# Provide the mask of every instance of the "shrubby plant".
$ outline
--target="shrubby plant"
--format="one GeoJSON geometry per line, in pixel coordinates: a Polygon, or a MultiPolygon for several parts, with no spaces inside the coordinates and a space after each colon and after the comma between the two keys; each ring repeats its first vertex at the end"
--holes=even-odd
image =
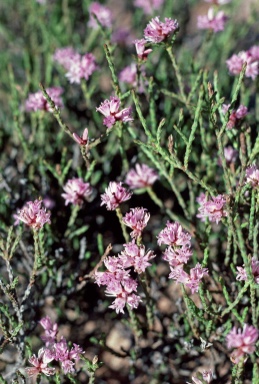
{"type": "Polygon", "coordinates": [[[258,100],[259,48],[256,41],[258,9],[242,20],[243,5],[237,0],[207,0],[203,3],[162,0],[135,0],[131,2],[98,2],[71,0],[19,1],[11,0],[0,5],[1,31],[1,98],[0,253],[1,257],[0,346],[0,383],[7,383],[194,383],[259,383],[258,326],[258,278],[259,272],[258,249],[259,155],[258,100]],[[197,20],[195,29],[188,20],[194,16],[197,20]]]}

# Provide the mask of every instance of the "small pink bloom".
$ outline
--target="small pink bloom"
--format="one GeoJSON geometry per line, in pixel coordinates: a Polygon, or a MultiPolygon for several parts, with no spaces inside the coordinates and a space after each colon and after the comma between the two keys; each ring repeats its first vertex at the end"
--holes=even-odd
{"type": "Polygon", "coordinates": [[[46,212],[46,208],[42,208],[42,201],[40,200],[35,200],[34,202],[30,201],[26,203],[24,207],[15,214],[14,216],[16,220],[15,224],[16,224],[20,221],[24,222],[27,225],[35,229],[39,229],[43,227],[46,223],[50,224],[50,213],[46,212]]]}
{"type": "Polygon", "coordinates": [[[121,264],[124,269],[127,268],[134,267],[134,271],[139,274],[145,271],[146,268],[152,264],[148,262],[156,256],[152,250],[150,250],[146,251],[144,245],[139,246],[135,243],[134,239],[132,242],[124,244],[124,249],[119,256],[119,259],[121,264]]]}
{"type": "Polygon", "coordinates": [[[90,6],[89,9],[90,19],[88,23],[89,26],[95,29],[99,27],[97,22],[93,16],[93,14],[95,15],[99,22],[102,26],[107,28],[111,28],[112,24],[112,13],[110,9],[97,2],[93,2],[90,6]]]}
{"type": "Polygon", "coordinates": [[[146,188],[152,186],[154,183],[159,177],[156,171],[145,164],[139,165],[141,164],[136,164],[135,169],[132,169],[127,173],[125,181],[129,186],[131,189],[135,189],[146,188]]]}
{"type": "Polygon", "coordinates": [[[207,217],[211,222],[215,222],[218,224],[222,217],[226,217],[227,216],[227,212],[225,209],[225,205],[226,201],[223,195],[219,195],[215,197],[214,198],[213,196],[211,200],[204,200],[201,204],[200,208],[198,209],[200,213],[196,216],[199,218],[203,221],[205,221],[207,217]]]}
{"type": "Polygon", "coordinates": [[[132,195],[132,192],[128,191],[127,189],[123,187],[121,182],[117,183],[118,182],[110,182],[108,187],[105,189],[105,193],[101,195],[101,201],[102,199],[101,205],[107,204],[106,205],[107,210],[115,210],[121,203],[130,199],[132,195]]]}
{"type": "Polygon", "coordinates": [[[180,224],[180,223],[176,222],[172,223],[168,221],[167,220],[166,228],[165,228],[157,235],[158,241],[157,240],[158,245],[164,244],[172,246],[185,246],[190,247],[191,235],[184,230],[180,224]]]}
{"type": "Polygon", "coordinates": [[[163,259],[167,261],[168,262],[170,266],[175,267],[184,264],[186,264],[193,253],[190,247],[188,246],[177,247],[173,248],[174,247],[169,246],[165,251],[163,254],[163,259]]]}
{"type": "Polygon", "coordinates": [[[170,267],[171,271],[169,278],[176,280],[179,283],[183,283],[186,287],[190,289],[192,294],[196,292],[198,292],[200,282],[203,277],[203,276],[208,275],[208,269],[206,268],[202,268],[200,264],[198,262],[195,267],[190,270],[190,274],[186,273],[181,265],[174,267],[170,267]]]}
{"type": "Polygon", "coordinates": [[[179,26],[177,20],[173,20],[170,18],[165,18],[165,22],[164,23],[160,21],[159,17],[156,17],[151,20],[147,26],[144,31],[144,38],[148,41],[152,43],[159,43],[166,40],[169,36],[173,35],[179,28],[179,26]]]}
{"type": "Polygon", "coordinates": [[[82,179],[80,178],[74,178],[69,180],[68,180],[64,187],[64,191],[67,192],[61,195],[65,200],[65,205],[67,205],[70,203],[76,205],[82,205],[85,198],[87,200],[92,193],[92,188],[89,183],[84,183],[82,179]]]}
{"type": "Polygon", "coordinates": [[[81,146],[86,146],[88,143],[88,130],[86,127],[83,132],[83,134],[84,135],[80,136],[76,133],[73,133],[73,137],[76,142],[81,146]]]}
{"type": "MultiPolygon", "coordinates": [[[[233,110],[229,117],[229,120],[227,124],[227,128],[230,129],[235,128],[243,118],[247,115],[248,111],[247,107],[240,105],[237,110],[233,110]]],[[[222,107],[222,111],[225,115],[226,114],[230,107],[230,104],[223,104],[222,107]]]]}
{"type": "Polygon", "coordinates": [[[124,68],[119,74],[119,79],[121,82],[125,82],[133,86],[136,86],[137,82],[137,68],[135,63],[132,64],[124,68]]]}
{"type": "Polygon", "coordinates": [[[214,9],[210,8],[207,15],[199,16],[198,17],[197,27],[200,29],[209,29],[215,32],[223,31],[225,26],[225,24],[228,18],[227,17],[223,11],[219,11],[215,16],[214,13],[214,9]]]}
{"type": "Polygon", "coordinates": [[[145,39],[141,39],[139,40],[135,40],[134,42],[138,58],[142,60],[146,60],[148,56],[152,51],[152,49],[146,49],[146,45],[147,43],[145,39]]]}
{"type": "Polygon", "coordinates": [[[52,368],[48,367],[48,363],[50,363],[54,358],[52,352],[47,349],[43,348],[38,351],[38,357],[35,356],[37,355],[34,355],[28,359],[29,363],[33,365],[35,367],[29,367],[25,368],[28,376],[32,376],[37,375],[41,373],[45,374],[47,376],[54,375],[55,373],[55,368],[52,368]]]}
{"type": "Polygon", "coordinates": [[[236,150],[231,146],[228,146],[224,148],[224,156],[226,160],[227,164],[229,164],[234,163],[237,159],[238,155],[238,151],[236,150]]]}
{"type": "Polygon", "coordinates": [[[127,213],[126,214],[123,218],[123,221],[125,225],[129,226],[129,227],[134,230],[131,232],[131,237],[133,238],[141,236],[143,230],[146,226],[150,218],[150,214],[147,211],[147,209],[140,207],[136,207],[138,208],[131,208],[131,211],[127,213]]]}
{"type": "Polygon", "coordinates": [[[115,309],[116,313],[124,313],[124,308],[127,303],[131,308],[137,308],[139,304],[140,301],[142,301],[140,297],[134,293],[132,293],[137,291],[137,281],[130,278],[126,280],[117,285],[116,289],[107,288],[105,292],[108,296],[115,296],[116,298],[113,303],[109,307],[113,309],[115,309]]]}
{"type": "Polygon", "coordinates": [[[234,350],[231,356],[231,359],[234,364],[236,364],[247,354],[252,354],[255,350],[255,344],[258,339],[259,333],[255,327],[245,324],[243,330],[238,328],[237,330],[235,326],[231,331],[226,337],[227,346],[229,349],[234,348],[234,350]]]}
{"type": "Polygon", "coordinates": [[[57,48],[53,56],[53,60],[60,64],[62,66],[67,70],[69,70],[73,62],[77,62],[80,61],[80,54],[73,49],[75,48],[70,47],[67,47],[63,48],[57,48]]]}
{"type": "Polygon", "coordinates": [[[42,326],[44,328],[45,332],[43,336],[41,336],[41,338],[46,344],[46,346],[49,346],[54,344],[56,340],[56,338],[58,331],[58,327],[57,323],[52,323],[51,319],[47,316],[47,317],[41,319],[39,322],[42,326]]]}
{"type": "Polygon", "coordinates": [[[102,272],[96,271],[95,274],[95,283],[99,284],[98,285],[98,286],[103,285],[107,285],[107,286],[110,290],[114,290],[120,282],[127,280],[130,276],[129,275],[129,271],[126,271],[123,267],[122,262],[120,258],[113,256],[115,257],[108,257],[104,260],[104,264],[107,269],[106,271],[102,272]]]}
{"type": "Polygon", "coordinates": [[[101,105],[95,110],[101,113],[105,116],[103,123],[108,128],[110,128],[118,121],[126,122],[133,121],[133,119],[131,116],[131,108],[125,108],[121,110],[119,109],[120,107],[120,99],[116,97],[110,97],[110,101],[106,99],[103,103],[102,101],[101,105]]]}
{"type": "MultiPolygon", "coordinates": [[[[28,112],[34,111],[41,110],[52,112],[52,110],[46,99],[40,90],[39,92],[29,94],[28,98],[25,102],[25,110],[28,112]]],[[[46,91],[47,93],[58,108],[63,107],[63,102],[61,98],[61,94],[63,93],[63,89],[60,87],[54,87],[50,88],[47,88],[46,91]]]]}
{"type": "MultiPolygon", "coordinates": [[[[251,261],[252,273],[254,277],[254,280],[256,284],[259,284],[259,262],[254,256],[251,261]]],[[[247,281],[247,274],[243,264],[243,267],[237,267],[238,273],[236,277],[237,280],[242,281],[247,281]]]]}
{"type": "Polygon", "coordinates": [[[255,188],[259,186],[259,170],[256,165],[252,165],[246,169],[246,183],[249,183],[255,188]]]}
{"type": "Polygon", "coordinates": [[[153,13],[155,11],[159,10],[159,8],[163,5],[164,1],[165,0],[134,0],[134,5],[137,7],[142,8],[143,12],[147,15],[149,15],[153,13]]]}
{"type": "Polygon", "coordinates": [[[230,73],[236,75],[240,74],[241,70],[245,62],[247,64],[246,71],[245,73],[246,77],[251,77],[253,80],[258,76],[259,72],[259,58],[257,52],[259,47],[255,46],[246,51],[242,51],[237,54],[232,55],[226,62],[228,69],[230,73]]]}

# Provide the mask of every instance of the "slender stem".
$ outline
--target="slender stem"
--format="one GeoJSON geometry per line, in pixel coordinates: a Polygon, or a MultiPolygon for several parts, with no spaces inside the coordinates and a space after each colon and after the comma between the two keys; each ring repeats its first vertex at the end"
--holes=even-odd
{"type": "Polygon", "coordinates": [[[116,207],[116,213],[120,223],[122,230],[124,238],[127,243],[129,242],[129,236],[127,232],[126,227],[123,221],[122,220],[123,217],[119,206],[117,209],[116,207]]]}

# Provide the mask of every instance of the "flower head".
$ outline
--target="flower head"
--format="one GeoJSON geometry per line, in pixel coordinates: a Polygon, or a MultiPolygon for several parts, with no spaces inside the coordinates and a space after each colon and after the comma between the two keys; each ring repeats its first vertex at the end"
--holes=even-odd
{"type": "Polygon", "coordinates": [[[111,128],[117,121],[127,122],[129,121],[133,121],[133,119],[131,116],[131,108],[125,108],[121,110],[119,109],[120,107],[120,99],[116,97],[110,97],[110,101],[106,99],[103,103],[102,101],[101,105],[95,110],[101,113],[105,116],[103,123],[107,128],[111,128]]]}
{"type": "MultiPolygon", "coordinates": [[[[231,113],[229,117],[229,120],[227,124],[227,128],[230,129],[234,128],[238,125],[240,120],[241,120],[246,116],[248,111],[247,107],[240,105],[237,110],[233,110],[231,113]]],[[[230,105],[224,104],[222,106],[222,111],[225,115],[226,114],[230,107],[230,105]]]]}
{"type": "Polygon", "coordinates": [[[258,46],[254,46],[249,49],[250,50],[244,51],[242,51],[237,54],[232,55],[226,62],[229,72],[234,75],[239,75],[242,70],[243,65],[246,63],[246,69],[245,73],[246,77],[250,77],[254,80],[257,76],[259,73],[259,57],[258,53],[259,49],[258,46]]]}
{"type": "MultiPolygon", "coordinates": [[[[42,110],[52,112],[52,110],[45,97],[41,91],[37,91],[39,92],[29,94],[28,98],[25,102],[25,110],[28,112],[42,110]]],[[[63,89],[60,87],[53,87],[51,88],[47,88],[46,91],[47,93],[50,97],[57,107],[63,107],[63,102],[61,98],[61,94],[63,93],[63,89]]]]}
{"type": "Polygon", "coordinates": [[[52,368],[48,367],[48,363],[55,359],[51,351],[47,349],[43,348],[41,348],[38,352],[38,357],[35,355],[29,358],[28,362],[34,366],[25,368],[28,375],[28,376],[32,376],[37,375],[41,373],[45,374],[47,376],[54,375],[55,373],[55,368],[52,368]]]}
{"type": "Polygon", "coordinates": [[[135,63],[132,64],[126,67],[121,71],[119,75],[119,79],[121,82],[125,82],[133,86],[136,86],[137,84],[137,68],[135,63]]]}
{"type": "Polygon", "coordinates": [[[167,221],[166,228],[165,228],[159,233],[157,237],[158,239],[158,245],[164,244],[172,246],[185,246],[190,247],[191,235],[183,229],[183,227],[177,222],[171,222],[167,221]]]}
{"type": "Polygon", "coordinates": [[[198,262],[195,267],[190,269],[190,274],[186,273],[183,269],[182,265],[181,265],[174,267],[170,267],[171,271],[169,278],[171,278],[175,280],[179,283],[183,283],[186,287],[190,289],[192,294],[196,292],[198,292],[200,282],[203,277],[203,276],[208,275],[208,270],[207,268],[203,268],[198,262]]]}
{"type": "Polygon", "coordinates": [[[42,208],[42,201],[40,200],[35,200],[34,202],[30,201],[26,203],[24,207],[15,214],[14,216],[16,220],[15,224],[16,224],[20,221],[24,222],[27,225],[35,229],[39,229],[43,227],[46,223],[50,223],[50,213],[46,212],[46,208],[42,208]]]}
{"type": "Polygon", "coordinates": [[[56,338],[58,331],[58,324],[56,323],[52,323],[51,319],[47,316],[47,317],[41,319],[39,322],[41,324],[45,331],[45,334],[40,338],[44,341],[45,341],[46,346],[49,346],[54,344],[56,340],[56,338]]]}
{"type": "Polygon", "coordinates": [[[146,60],[148,56],[152,51],[152,49],[148,48],[147,50],[146,47],[147,41],[144,39],[138,39],[140,40],[135,40],[134,42],[138,58],[141,60],[146,60]]]}
{"type": "Polygon", "coordinates": [[[160,17],[156,17],[151,20],[147,26],[144,31],[144,38],[148,41],[152,43],[159,43],[164,41],[170,36],[174,34],[179,28],[179,26],[177,20],[173,20],[170,18],[165,18],[165,22],[161,22],[159,18],[160,17]]]}
{"type": "Polygon", "coordinates": [[[80,137],[77,133],[73,133],[73,137],[76,142],[81,146],[86,146],[88,143],[88,128],[85,128],[83,132],[83,135],[81,136],[80,137]]]}
{"type": "Polygon", "coordinates": [[[224,147],[224,156],[226,160],[227,164],[229,164],[234,163],[237,159],[238,155],[238,151],[236,150],[231,146],[226,146],[228,147],[224,147]]]}
{"type": "Polygon", "coordinates": [[[132,169],[127,173],[125,181],[130,187],[131,189],[135,189],[146,188],[152,186],[154,183],[159,177],[156,171],[145,164],[136,164],[135,169],[132,169]]]}
{"type": "Polygon", "coordinates": [[[92,192],[92,188],[89,183],[84,183],[82,179],[80,178],[75,178],[68,180],[64,187],[65,194],[63,192],[62,196],[65,200],[65,205],[67,205],[70,203],[76,205],[82,205],[84,199],[88,199],[92,192]]]}
{"type": "Polygon", "coordinates": [[[245,323],[243,330],[238,328],[237,330],[235,326],[231,331],[226,337],[227,346],[229,349],[234,348],[234,350],[231,356],[231,359],[233,363],[237,364],[245,354],[252,354],[255,350],[255,344],[258,339],[259,334],[258,329],[245,323]]]}
{"type": "Polygon", "coordinates": [[[249,183],[255,188],[259,186],[259,169],[255,166],[257,165],[252,165],[246,169],[246,182],[249,183]]]}
{"type": "Polygon", "coordinates": [[[198,15],[197,27],[200,29],[209,29],[216,33],[216,32],[223,31],[225,26],[225,24],[228,18],[227,17],[223,11],[219,11],[215,16],[213,8],[210,8],[207,15],[199,16],[198,15]]]}
{"type": "Polygon", "coordinates": [[[110,182],[108,187],[105,189],[105,193],[101,195],[101,201],[102,199],[101,205],[102,205],[106,204],[107,210],[115,210],[121,203],[130,199],[132,195],[132,192],[128,191],[127,189],[123,187],[121,182],[117,183],[118,182],[110,182]]]}
{"type": "Polygon", "coordinates": [[[219,222],[222,218],[227,216],[227,212],[225,209],[225,205],[226,201],[223,195],[217,195],[219,196],[214,197],[213,196],[211,200],[204,199],[201,203],[197,217],[204,221],[205,221],[207,217],[211,222],[215,222],[218,224],[219,222]]]}
{"type": "Polygon", "coordinates": [[[124,249],[119,256],[119,258],[121,265],[124,269],[127,268],[134,267],[134,271],[139,274],[145,271],[146,268],[152,264],[148,262],[156,256],[152,250],[150,250],[146,251],[144,245],[139,246],[135,243],[135,239],[132,242],[124,244],[124,249]]]}
{"type": "Polygon", "coordinates": [[[143,230],[146,226],[149,220],[150,216],[150,215],[147,211],[147,209],[140,207],[136,207],[138,208],[131,208],[130,212],[126,213],[127,214],[123,217],[123,221],[125,225],[130,227],[130,228],[134,230],[131,232],[131,237],[133,238],[141,236],[143,230]]]}
{"type": "Polygon", "coordinates": [[[94,14],[102,26],[107,28],[111,28],[112,24],[112,13],[110,9],[103,5],[97,2],[93,2],[89,7],[90,20],[89,21],[88,25],[93,28],[96,29],[99,27],[97,22],[93,16],[94,14]]]}
{"type": "MultiPolygon", "coordinates": [[[[253,273],[255,283],[258,284],[259,284],[259,262],[254,256],[251,261],[252,275],[253,273]]],[[[238,273],[236,277],[237,280],[242,281],[247,281],[248,279],[246,271],[244,267],[246,266],[244,264],[243,267],[237,267],[238,273]]]]}

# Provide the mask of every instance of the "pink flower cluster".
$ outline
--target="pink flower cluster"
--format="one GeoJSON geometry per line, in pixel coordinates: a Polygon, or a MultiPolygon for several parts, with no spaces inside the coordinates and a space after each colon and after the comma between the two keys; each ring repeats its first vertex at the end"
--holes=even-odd
{"type": "Polygon", "coordinates": [[[96,20],[93,15],[95,15],[99,22],[102,26],[107,28],[111,28],[112,24],[112,14],[111,10],[107,7],[97,2],[93,2],[89,7],[90,21],[89,19],[88,26],[94,28],[92,29],[96,29],[98,28],[98,24],[96,20]]]}
{"type": "Polygon", "coordinates": [[[74,343],[71,349],[68,346],[66,339],[62,336],[60,340],[61,341],[57,341],[58,325],[52,322],[50,318],[46,317],[41,320],[40,323],[45,331],[44,335],[42,336],[42,340],[45,341],[45,347],[40,349],[38,353],[38,358],[34,354],[28,361],[34,366],[26,368],[27,376],[33,376],[42,373],[48,376],[55,374],[55,368],[51,368],[46,365],[54,360],[61,364],[61,368],[65,374],[75,372],[74,366],[76,362],[80,359],[80,355],[84,353],[84,352],[80,346],[74,343]]]}
{"type": "Polygon", "coordinates": [[[46,223],[50,224],[50,213],[46,212],[46,208],[42,208],[42,204],[43,204],[42,200],[35,200],[34,202],[32,201],[27,202],[24,207],[20,210],[18,210],[14,217],[16,219],[15,224],[16,225],[21,221],[23,222],[34,229],[39,229],[43,227],[46,223]]]}
{"type": "Polygon", "coordinates": [[[147,26],[144,31],[144,37],[148,42],[155,43],[160,43],[164,41],[177,32],[179,28],[179,24],[178,24],[177,20],[173,20],[170,18],[165,18],[165,22],[161,22],[159,18],[160,17],[156,17],[151,20],[147,26]]]}
{"type": "Polygon", "coordinates": [[[246,169],[246,183],[249,183],[255,188],[259,187],[259,170],[256,165],[252,165],[246,169]]]}
{"type": "Polygon", "coordinates": [[[191,243],[191,238],[190,234],[183,229],[181,225],[177,222],[172,223],[168,221],[165,228],[158,234],[158,246],[163,244],[168,245],[163,255],[163,259],[169,262],[171,272],[169,277],[175,280],[179,283],[183,283],[186,287],[190,288],[192,293],[197,292],[199,287],[200,282],[204,275],[208,275],[208,269],[203,267],[198,263],[194,268],[190,269],[190,274],[186,273],[183,268],[185,264],[190,260],[188,259],[192,256],[191,243]]]}
{"type": "MultiPolygon", "coordinates": [[[[253,273],[255,283],[258,284],[259,284],[259,262],[254,256],[251,261],[252,275],[253,273]]],[[[248,278],[247,275],[244,264],[243,267],[237,267],[238,273],[236,277],[237,280],[242,281],[247,281],[248,278]]]]}
{"type": "Polygon", "coordinates": [[[133,121],[133,119],[131,116],[131,108],[125,108],[121,110],[120,109],[120,104],[121,102],[119,98],[115,97],[110,97],[110,101],[106,99],[103,103],[102,101],[101,105],[95,110],[101,113],[105,116],[103,123],[108,128],[110,128],[118,121],[126,122],[133,121]]]}
{"type": "Polygon", "coordinates": [[[196,216],[202,220],[200,221],[204,221],[208,218],[210,222],[215,222],[218,224],[222,217],[226,217],[227,215],[227,211],[225,210],[225,206],[226,200],[223,195],[219,195],[209,200],[206,196],[205,194],[201,194],[200,197],[197,198],[197,202],[201,205],[198,210],[199,212],[200,213],[196,216]]]}
{"type": "Polygon", "coordinates": [[[90,184],[88,183],[82,182],[84,181],[80,178],[75,178],[68,180],[64,187],[65,194],[63,192],[62,196],[65,200],[65,205],[67,205],[70,203],[76,205],[82,205],[85,198],[87,200],[92,193],[92,188],[90,184]]]}
{"type": "Polygon", "coordinates": [[[259,334],[258,329],[252,326],[245,324],[243,330],[234,327],[231,331],[226,337],[227,345],[228,349],[235,348],[231,356],[231,359],[234,364],[236,364],[247,354],[252,354],[255,350],[255,344],[258,339],[259,334]]]}
{"type": "Polygon", "coordinates": [[[145,164],[136,164],[135,169],[132,169],[128,172],[126,176],[125,183],[128,184],[131,189],[135,189],[146,188],[151,187],[154,183],[159,177],[156,171],[145,164]]]}
{"type": "MultiPolygon", "coordinates": [[[[52,112],[52,110],[45,97],[41,91],[37,91],[39,92],[29,94],[28,98],[25,102],[25,110],[28,112],[34,112],[40,110],[52,112]]],[[[46,91],[55,104],[59,108],[63,107],[63,102],[61,96],[62,92],[63,94],[63,89],[60,87],[54,87],[50,88],[47,88],[46,91]]]]}
{"type": "Polygon", "coordinates": [[[216,14],[214,14],[214,9],[210,8],[208,11],[207,15],[198,16],[197,25],[198,29],[207,29],[211,30],[215,33],[224,30],[225,24],[228,19],[224,12],[220,11],[216,14]]]}
{"type": "Polygon", "coordinates": [[[94,55],[90,53],[88,53],[81,55],[77,52],[71,47],[64,48],[60,48],[55,51],[53,58],[54,60],[64,67],[67,72],[66,76],[69,80],[70,83],[75,83],[80,84],[81,79],[89,80],[88,79],[97,68],[94,55]]]}
{"type": "Polygon", "coordinates": [[[134,5],[137,7],[142,8],[143,12],[148,15],[152,14],[155,11],[159,10],[159,8],[163,5],[164,1],[165,0],[134,0],[134,5]]]}
{"type": "Polygon", "coordinates": [[[145,208],[141,207],[137,207],[135,208],[131,208],[130,212],[126,213],[127,214],[123,217],[123,221],[125,225],[130,227],[130,228],[134,230],[130,234],[132,238],[136,238],[141,237],[142,232],[143,230],[146,226],[150,218],[150,213],[145,208]]]}
{"type": "Polygon", "coordinates": [[[106,205],[107,210],[114,210],[119,207],[121,203],[130,199],[132,195],[132,192],[128,191],[127,189],[123,187],[121,182],[117,183],[118,182],[110,182],[108,186],[105,190],[105,193],[101,195],[101,201],[102,199],[101,205],[107,204],[106,205]]]}
{"type": "Polygon", "coordinates": [[[246,51],[242,51],[237,54],[232,55],[226,62],[229,72],[234,75],[239,75],[242,70],[244,63],[247,63],[246,71],[245,73],[246,77],[252,78],[253,80],[258,76],[259,72],[259,46],[252,46],[251,48],[246,51]]]}
{"type": "Polygon", "coordinates": [[[138,284],[136,280],[130,277],[130,272],[127,268],[133,267],[135,272],[139,274],[145,271],[146,268],[151,264],[148,262],[156,256],[151,250],[146,251],[144,245],[137,245],[133,239],[132,242],[124,244],[124,250],[118,256],[108,257],[104,260],[104,264],[107,270],[104,272],[95,271],[95,282],[99,285],[106,285],[106,295],[115,297],[115,299],[110,307],[110,308],[115,309],[116,313],[124,313],[124,308],[127,303],[132,308],[137,308],[141,299],[135,292],[137,291],[138,284]]]}
{"type": "MultiPolygon", "coordinates": [[[[240,105],[237,110],[233,110],[230,115],[229,118],[229,120],[227,124],[227,128],[230,129],[237,127],[242,119],[247,115],[248,111],[247,107],[240,105]]],[[[230,107],[230,104],[223,104],[222,107],[222,111],[225,115],[226,114],[230,107]]]]}

